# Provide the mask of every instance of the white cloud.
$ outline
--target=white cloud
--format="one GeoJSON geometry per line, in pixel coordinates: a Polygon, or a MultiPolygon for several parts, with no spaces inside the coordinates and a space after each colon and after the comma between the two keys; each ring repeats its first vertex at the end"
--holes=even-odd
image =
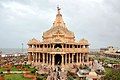
{"type": "Polygon", "coordinates": [[[98,48],[103,46],[109,44],[109,43],[114,45],[120,47],[120,36],[119,32],[120,26],[119,20],[120,22],[120,1],[118,0],[71,0],[47,0],[49,1],[43,0],[1,0],[0,3],[0,29],[1,27],[0,34],[1,38],[2,38],[0,42],[1,46],[0,47],[16,47],[21,40],[28,41],[28,39],[32,38],[33,37],[37,37],[39,40],[42,35],[42,31],[43,32],[47,30],[51,27],[53,22],[55,18],[57,4],[58,6],[59,4],[62,9],[61,8],[61,13],[63,13],[63,17],[65,22],[68,26],[68,27],[71,31],[75,32],[76,37],[78,40],[83,37],[88,39],[90,41],[92,49],[93,48],[98,48]],[[12,38],[10,40],[8,36],[12,36],[12,38]],[[12,44],[10,42],[16,42],[12,44]],[[20,39],[19,41],[18,43],[18,39],[20,39]],[[5,43],[7,44],[3,44],[3,42],[5,43]],[[5,33],[8,32],[8,34],[5,33]],[[4,35],[4,36],[1,35],[5,34],[4,35]]]}
{"type": "Polygon", "coordinates": [[[4,8],[9,10],[9,11],[14,13],[20,15],[20,16],[30,14],[35,15],[36,14],[34,10],[32,10],[30,6],[21,4],[13,1],[13,2],[2,3],[2,4],[4,8]]]}

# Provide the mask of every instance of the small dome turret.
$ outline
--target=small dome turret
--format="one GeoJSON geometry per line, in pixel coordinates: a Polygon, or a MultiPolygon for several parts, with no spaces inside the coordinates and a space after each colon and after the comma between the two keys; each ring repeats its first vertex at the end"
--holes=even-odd
{"type": "Polygon", "coordinates": [[[82,39],[78,42],[83,45],[89,45],[88,40],[87,40],[83,38],[84,39],[82,39]]]}
{"type": "Polygon", "coordinates": [[[28,44],[39,44],[39,41],[34,38],[30,40],[29,39],[28,44]]]}

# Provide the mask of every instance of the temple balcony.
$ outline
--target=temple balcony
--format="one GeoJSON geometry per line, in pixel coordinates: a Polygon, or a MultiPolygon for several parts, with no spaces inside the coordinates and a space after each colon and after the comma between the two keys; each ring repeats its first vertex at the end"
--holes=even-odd
{"type": "Polygon", "coordinates": [[[47,52],[45,53],[50,52],[63,52],[76,53],[81,53],[79,52],[84,53],[89,52],[89,48],[28,48],[28,52],[47,52]]]}

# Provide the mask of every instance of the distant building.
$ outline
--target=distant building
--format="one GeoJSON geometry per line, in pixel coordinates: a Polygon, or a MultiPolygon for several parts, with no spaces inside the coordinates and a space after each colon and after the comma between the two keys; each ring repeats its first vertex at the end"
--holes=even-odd
{"type": "Polygon", "coordinates": [[[114,48],[113,46],[109,46],[106,48],[100,48],[100,52],[103,53],[116,53],[118,50],[118,48],[114,48]]]}
{"type": "Polygon", "coordinates": [[[30,40],[29,39],[28,46],[29,46],[28,51],[28,63],[32,64],[36,66],[43,65],[47,65],[52,66],[59,65],[63,67],[64,67],[68,66],[72,64],[72,65],[74,64],[79,65],[84,63],[84,64],[88,62],[89,46],[89,44],[87,40],[85,39],[81,39],[80,41],[76,41],[75,38],[74,33],[68,30],[66,26],[66,25],[63,20],[62,15],[60,12],[60,8],[58,6],[56,18],[53,24],[53,25],[48,31],[44,32],[42,37],[43,39],[43,41],[36,40],[35,38],[34,38],[30,40]]]}
{"type": "Polygon", "coordinates": [[[100,48],[100,52],[104,54],[106,57],[117,58],[115,59],[120,59],[120,53],[119,55],[120,51],[118,48],[114,48],[113,46],[110,46],[106,48],[100,48]]]}
{"type": "Polygon", "coordinates": [[[106,53],[104,52],[108,51],[108,48],[100,48],[100,52],[102,53],[106,53]]]}
{"type": "Polygon", "coordinates": [[[119,48],[116,52],[116,53],[120,53],[120,49],[119,48]]]}

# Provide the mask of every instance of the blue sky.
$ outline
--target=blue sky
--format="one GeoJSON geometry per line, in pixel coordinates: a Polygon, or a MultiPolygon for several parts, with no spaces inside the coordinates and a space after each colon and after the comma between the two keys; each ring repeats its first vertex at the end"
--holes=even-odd
{"type": "Polygon", "coordinates": [[[42,34],[51,27],[56,15],[56,8],[59,4],[61,8],[61,12],[64,20],[67,25],[68,29],[75,33],[76,38],[79,42],[80,39],[84,38],[88,40],[90,44],[90,48],[97,48],[106,47],[112,45],[116,47],[120,47],[120,32],[119,34],[120,28],[120,0],[0,0],[0,48],[21,48],[21,44],[24,43],[24,48],[28,47],[27,46],[27,41],[33,38],[33,37],[39,40],[42,40],[42,34]]]}

